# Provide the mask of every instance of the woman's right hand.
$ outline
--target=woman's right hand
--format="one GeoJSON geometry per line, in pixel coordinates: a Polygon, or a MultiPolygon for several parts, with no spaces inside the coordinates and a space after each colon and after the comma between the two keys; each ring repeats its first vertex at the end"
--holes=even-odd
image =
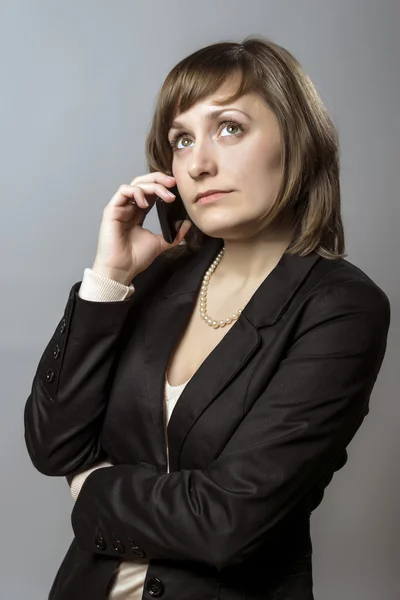
{"type": "Polygon", "coordinates": [[[183,221],[175,239],[172,244],[165,241],[162,235],[154,234],[149,230],[142,227],[145,217],[154,204],[157,197],[161,198],[166,202],[173,202],[176,197],[167,190],[176,184],[175,178],[160,172],[155,172],[134,178],[130,184],[121,185],[104,210],[99,234],[97,251],[92,270],[125,285],[129,285],[134,277],[149,266],[158,255],[180,243],[192,224],[187,220],[183,221]]]}

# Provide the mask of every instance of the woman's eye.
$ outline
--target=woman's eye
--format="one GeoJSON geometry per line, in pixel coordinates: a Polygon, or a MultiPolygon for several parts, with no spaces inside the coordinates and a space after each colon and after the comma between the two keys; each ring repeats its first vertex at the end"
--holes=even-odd
{"type": "MultiPolygon", "coordinates": [[[[188,148],[190,145],[178,146],[178,144],[181,140],[184,141],[186,140],[191,141],[186,135],[187,134],[177,133],[172,140],[170,144],[173,149],[181,149],[188,148]]],[[[243,126],[240,122],[228,121],[230,122],[225,122],[220,125],[224,125],[223,129],[239,130],[241,133],[243,130],[243,126]]],[[[230,137],[233,135],[237,135],[238,132],[230,131],[228,135],[223,137],[230,137]]]]}
{"type": "Polygon", "coordinates": [[[225,129],[227,128],[240,129],[240,128],[237,124],[231,123],[227,124],[224,128],[225,129]]]}
{"type": "MultiPolygon", "coordinates": [[[[179,139],[175,142],[174,146],[177,148],[178,148],[178,144],[180,140],[180,139],[185,140],[191,141],[188,139],[190,138],[184,137],[180,138],[177,138],[179,139]]],[[[185,146],[183,147],[187,147],[189,146],[185,146]]]]}

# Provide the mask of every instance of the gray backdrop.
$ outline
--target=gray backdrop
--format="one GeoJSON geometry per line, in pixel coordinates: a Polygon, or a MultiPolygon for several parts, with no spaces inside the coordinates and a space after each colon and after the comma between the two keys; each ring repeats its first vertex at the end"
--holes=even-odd
{"type": "MultiPolygon", "coordinates": [[[[1,493],[0,598],[10,600],[44,600],[72,537],[70,518],[73,502],[65,479],[42,476],[32,467],[23,441],[23,409],[38,361],[62,314],[71,285],[82,278],[83,269],[93,263],[102,211],[118,186],[145,172],[144,141],[159,86],[174,63],[201,46],[223,40],[241,41],[248,34],[267,35],[293,52],[312,76],[339,129],[341,138],[343,211],[349,259],[369,274],[387,292],[392,304],[392,322],[386,358],[371,400],[371,412],[350,448],[349,462],[335,477],[313,519],[315,595],[318,600],[394,600],[399,598],[399,442],[397,437],[399,410],[397,359],[399,348],[399,197],[398,174],[400,150],[399,89],[399,46],[400,3],[396,0],[208,1],[169,0],[163,1],[47,0],[0,0],[1,92],[0,96],[1,220],[1,369],[2,393],[0,426],[2,482],[1,493]]],[[[152,211],[146,224],[159,233],[156,213],[152,211]]]]}

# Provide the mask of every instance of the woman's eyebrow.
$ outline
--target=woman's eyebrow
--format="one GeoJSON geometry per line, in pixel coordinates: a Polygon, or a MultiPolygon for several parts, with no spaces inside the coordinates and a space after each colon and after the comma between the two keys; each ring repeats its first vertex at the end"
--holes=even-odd
{"type": "MultiPolygon", "coordinates": [[[[227,111],[237,111],[243,114],[251,120],[251,118],[249,114],[244,111],[237,108],[232,107],[230,108],[224,108],[209,112],[205,117],[206,119],[210,121],[214,120],[221,114],[227,111]]],[[[180,128],[184,128],[185,126],[180,121],[176,120],[174,120],[171,125],[170,130],[180,128]]]]}

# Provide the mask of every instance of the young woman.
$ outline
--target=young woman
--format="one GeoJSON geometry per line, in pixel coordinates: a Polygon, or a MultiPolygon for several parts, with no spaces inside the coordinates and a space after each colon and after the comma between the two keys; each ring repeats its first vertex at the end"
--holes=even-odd
{"type": "Polygon", "coordinates": [[[364,272],[346,260],[340,202],[338,143],[335,128],[308,76],[290,52],[266,39],[250,37],[242,43],[220,43],[198,50],[171,69],[160,91],[147,143],[148,172],[121,186],[104,209],[95,263],[72,288],[62,318],[40,361],[25,409],[25,440],[33,464],[42,474],[67,477],[75,502],[72,514],[73,540],[55,578],[49,598],[55,600],[135,600],[162,597],[166,600],[309,600],[313,599],[312,552],[309,515],[320,503],[327,484],[348,459],[346,449],[368,412],[369,400],[384,357],[391,311],[387,296],[364,272]],[[184,221],[173,245],[142,226],[158,195],[168,203],[176,199],[168,191],[176,184],[190,220],[184,221]]]}

